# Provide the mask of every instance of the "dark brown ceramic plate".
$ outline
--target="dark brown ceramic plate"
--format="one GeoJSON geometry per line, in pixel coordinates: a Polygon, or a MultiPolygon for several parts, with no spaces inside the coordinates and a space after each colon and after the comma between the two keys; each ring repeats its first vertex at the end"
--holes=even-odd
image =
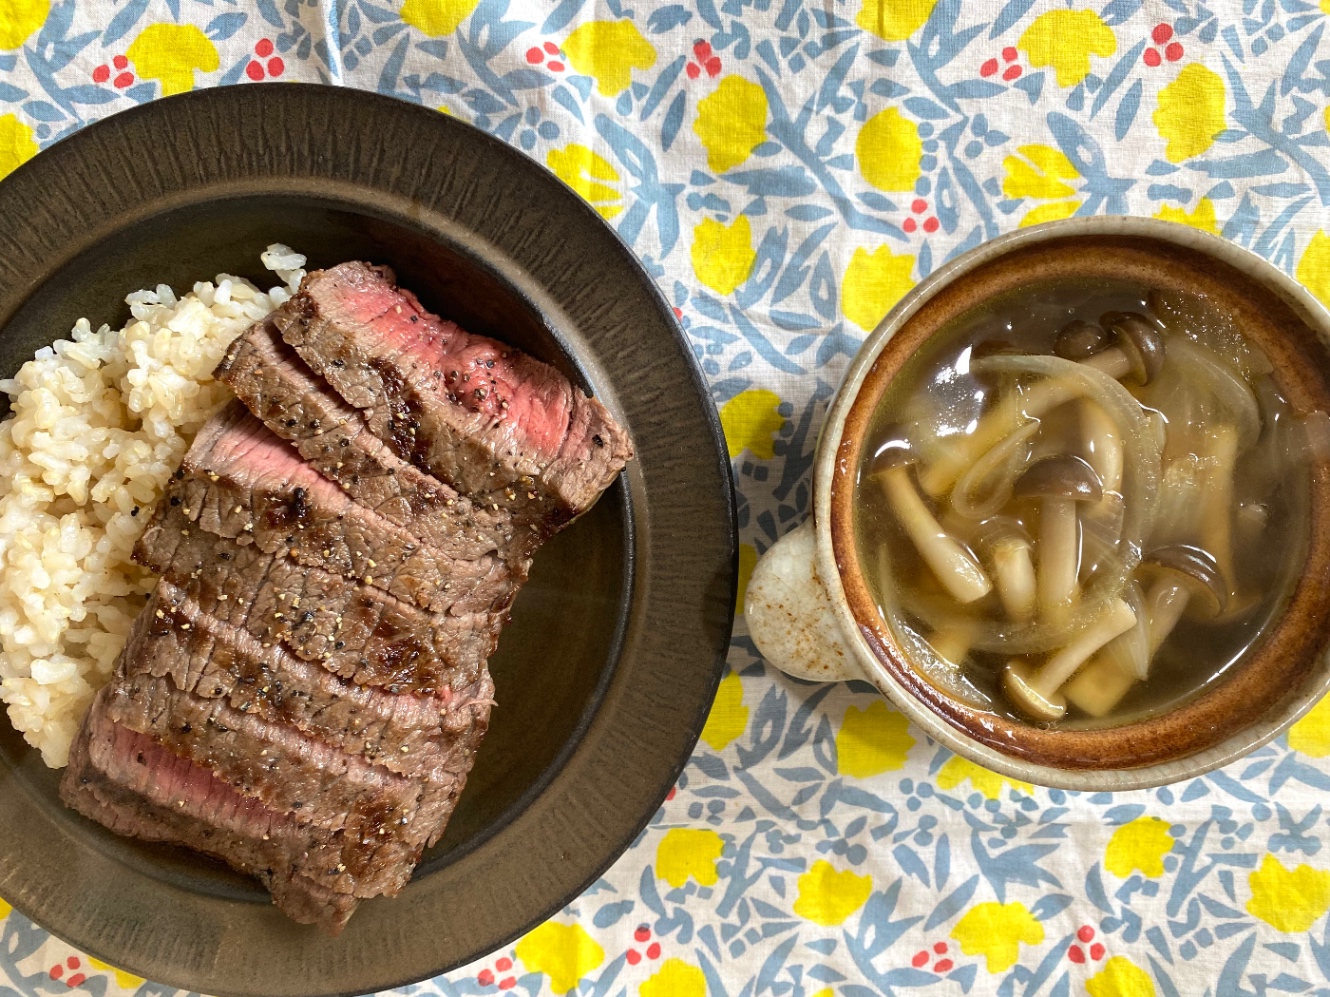
{"type": "Polygon", "coordinates": [[[505,944],[574,898],[628,846],[674,783],[704,723],[728,642],[736,583],[732,483],[714,408],[670,310],[629,250],[578,196],[517,152],[466,125],[430,110],[352,90],[284,84],[197,91],[114,116],[54,146],[0,184],[0,373],[7,377],[39,347],[65,335],[78,316],[120,324],[127,291],[165,281],[178,287],[224,270],[264,281],[257,254],[271,241],[285,241],[320,266],[351,258],[387,263],[432,309],[551,361],[605,402],[631,433],[638,456],[592,512],[542,550],[492,662],[498,700],[489,734],[453,822],[399,898],[367,901],[336,941],[284,919],[256,884],[194,854],[121,839],[65,809],[56,798],[57,776],[0,720],[0,896],[55,934],[108,962],[175,987],[221,995],[322,995],[376,991],[435,975],[505,944]]]}

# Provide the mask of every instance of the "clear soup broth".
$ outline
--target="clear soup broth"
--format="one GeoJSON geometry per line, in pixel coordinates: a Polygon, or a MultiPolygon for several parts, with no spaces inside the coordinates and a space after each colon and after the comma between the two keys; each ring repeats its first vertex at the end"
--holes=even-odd
{"type": "Polygon", "coordinates": [[[884,619],[914,668],[941,690],[977,708],[1043,725],[1098,727],[1134,721],[1174,707],[1222,679],[1282,613],[1308,547],[1309,462],[1330,437],[1324,413],[1296,419],[1260,350],[1202,299],[1114,281],[1064,281],[1030,285],[967,312],[931,338],[894,379],[874,416],[857,482],[856,525],[861,558],[884,619]]]}

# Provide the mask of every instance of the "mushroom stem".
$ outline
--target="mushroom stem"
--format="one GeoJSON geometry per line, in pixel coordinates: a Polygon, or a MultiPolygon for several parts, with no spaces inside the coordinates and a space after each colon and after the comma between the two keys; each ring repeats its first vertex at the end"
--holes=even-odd
{"type": "Polygon", "coordinates": [[[1074,606],[1078,592],[1079,530],[1075,499],[1048,496],[1042,499],[1040,510],[1039,539],[1038,601],[1041,612],[1050,623],[1066,619],[1074,606]]]}
{"type": "Polygon", "coordinates": [[[960,603],[968,604],[991,592],[992,584],[980,565],[970,552],[942,528],[915,489],[906,466],[896,466],[877,474],[890,506],[926,564],[949,593],[960,603]]]}
{"type": "Polygon", "coordinates": [[[970,650],[974,636],[974,626],[962,623],[945,630],[934,631],[928,639],[928,643],[941,661],[958,668],[962,665],[970,650]]]}
{"type": "Polygon", "coordinates": [[[1132,372],[1133,368],[1132,360],[1121,347],[1113,346],[1081,361],[1085,365],[1094,368],[1119,381],[1132,372]]]}
{"type": "Polygon", "coordinates": [[[920,485],[932,497],[940,497],[948,491],[971,464],[1027,422],[1038,419],[1051,410],[1084,393],[1081,386],[1071,382],[1054,378],[1040,381],[1021,391],[1007,393],[989,413],[980,418],[973,432],[948,441],[948,446],[940,458],[920,470],[920,485]]]}
{"type": "Polygon", "coordinates": [[[1238,433],[1234,426],[1221,424],[1204,432],[1196,455],[1201,458],[1203,488],[1201,492],[1204,502],[1201,512],[1200,535],[1203,546],[1215,559],[1230,595],[1234,592],[1235,580],[1232,539],[1232,517],[1234,505],[1234,474],[1238,450],[1238,433]]]}
{"type": "Polygon", "coordinates": [[[1165,577],[1156,582],[1149,590],[1146,603],[1149,622],[1149,652],[1152,657],[1174,629],[1185,611],[1191,595],[1185,586],[1165,577]]]}
{"type": "Polygon", "coordinates": [[[1066,700],[1091,717],[1102,718],[1113,710],[1137,681],[1135,675],[1126,664],[1113,659],[1106,652],[1097,655],[1083,667],[1063,689],[1062,693],[1066,700]]]}
{"type": "Polygon", "coordinates": [[[1121,492],[1124,463],[1124,448],[1119,428],[1100,404],[1092,399],[1084,398],[1079,403],[1081,428],[1085,459],[1098,474],[1105,494],[1103,502],[1109,501],[1109,492],[1121,492]]]}
{"type": "Polygon", "coordinates": [[[1001,602],[1009,618],[1015,622],[1026,622],[1035,616],[1037,583],[1031,552],[1031,546],[1023,537],[1013,537],[996,544],[991,553],[996,584],[1001,602]]]}
{"type": "Polygon", "coordinates": [[[1024,662],[1011,661],[1004,670],[1003,685],[1008,698],[1018,710],[1037,720],[1056,720],[1065,714],[1066,702],[1058,691],[1088,659],[1113,639],[1131,628],[1137,622],[1135,613],[1126,601],[1120,598],[1112,601],[1101,616],[1037,670],[1031,671],[1024,662]]]}

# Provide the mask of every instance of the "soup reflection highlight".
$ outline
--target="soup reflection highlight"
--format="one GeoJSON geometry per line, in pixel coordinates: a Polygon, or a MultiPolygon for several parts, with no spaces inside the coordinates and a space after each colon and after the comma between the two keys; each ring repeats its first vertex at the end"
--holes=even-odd
{"type": "Polygon", "coordinates": [[[934,686],[971,706],[1041,724],[1088,726],[1131,722],[1173,707],[1217,681],[1245,654],[1283,610],[1304,561],[1308,539],[1309,462],[1326,455],[1330,421],[1322,412],[1298,419],[1280,391],[1267,358],[1238,328],[1199,297],[1101,281],[1049,283],[1004,295],[960,317],[928,341],[893,380],[874,417],[857,483],[856,524],[861,556],[884,618],[911,665],[934,686]]]}

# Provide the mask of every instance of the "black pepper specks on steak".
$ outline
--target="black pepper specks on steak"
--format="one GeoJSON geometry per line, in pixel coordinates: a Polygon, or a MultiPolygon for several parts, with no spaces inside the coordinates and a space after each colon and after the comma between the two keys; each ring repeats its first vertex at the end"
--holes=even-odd
{"type": "Polygon", "coordinates": [[[73,748],[60,790],[66,804],[117,833],[191,847],[258,878],[290,917],[336,935],[363,898],[394,895],[405,886],[424,849],[438,841],[461,795],[494,706],[494,686],[486,664],[539,544],[591,506],[632,454],[628,439],[605,410],[549,366],[430,315],[380,267],[348,264],[311,274],[291,302],[236,340],[215,372],[238,396],[200,430],[135,547],[134,559],[160,576],[156,589],[133,626],[110,683],[97,694],[73,748]]]}

